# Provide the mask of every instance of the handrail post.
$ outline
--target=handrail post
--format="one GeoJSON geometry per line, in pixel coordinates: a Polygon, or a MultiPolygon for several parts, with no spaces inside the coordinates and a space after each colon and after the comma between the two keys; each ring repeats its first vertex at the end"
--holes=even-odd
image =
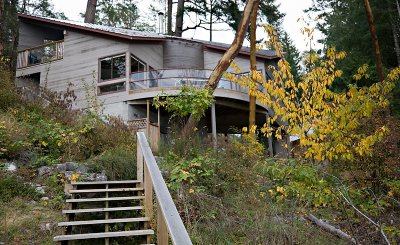
{"type": "Polygon", "coordinates": [[[158,204],[157,213],[157,245],[168,245],[169,239],[167,227],[165,221],[164,216],[161,209],[159,205],[158,204]]]}
{"type": "Polygon", "coordinates": [[[142,187],[143,185],[143,174],[144,158],[142,150],[140,146],[140,142],[138,140],[137,145],[137,180],[140,181],[139,186],[142,187]]]}
{"type": "Polygon", "coordinates": [[[153,216],[153,186],[151,178],[147,165],[145,163],[144,168],[144,184],[145,204],[145,213],[146,217],[152,218],[153,216]]]}

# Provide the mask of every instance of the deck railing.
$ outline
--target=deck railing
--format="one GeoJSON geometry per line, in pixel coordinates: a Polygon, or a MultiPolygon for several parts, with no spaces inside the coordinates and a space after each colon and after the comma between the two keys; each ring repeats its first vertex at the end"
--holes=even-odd
{"type": "Polygon", "coordinates": [[[169,236],[173,244],[178,245],[191,245],[192,243],[175,205],[169,192],[166,184],[162,176],[144,133],[139,131],[137,134],[137,179],[143,183],[145,198],[145,211],[146,217],[153,217],[153,189],[156,197],[157,207],[157,245],[169,245],[169,236]]]}
{"type": "Polygon", "coordinates": [[[57,60],[63,59],[64,47],[64,43],[63,39],[58,41],[50,42],[43,45],[38,46],[20,51],[18,52],[17,61],[17,69],[22,68],[40,64],[46,63],[57,60]]]}
{"type": "MultiPolygon", "coordinates": [[[[143,72],[132,73],[130,79],[130,90],[142,90],[152,88],[169,88],[180,87],[184,85],[199,86],[199,87],[204,86],[207,82],[212,70],[200,69],[162,69],[158,70],[154,70],[143,72]]],[[[218,88],[237,91],[247,93],[249,89],[244,88],[240,85],[232,81],[228,80],[223,77],[218,84],[218,88]]]]}

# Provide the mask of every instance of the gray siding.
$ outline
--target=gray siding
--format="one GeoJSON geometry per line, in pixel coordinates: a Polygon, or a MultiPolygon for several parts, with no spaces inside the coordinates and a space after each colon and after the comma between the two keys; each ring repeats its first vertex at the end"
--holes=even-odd
{"type": "Polygon", "coordinates": [[[163,67],[163,48],[162,44],[155,44],[131,43],[129,49],[130,52],[135,56],[144,62],[149,66],[150,66],[155,69],[162,69],[163,67]]]}
{"type": "Polygon", "coordinates": [[[19,35],[19,41],[18,50],[22,50],[36,46],[38,46],[44,44],[44,40],[62,40],[63,38],[63,30],[59,30],[28,23],[22,22],[20,22],[19,35]]]}
{"type": "Polygon", "coordinates": [[[194,43],[174,40],[166,40],[164,43],[164,51],[163,56],[164,64],[164,68],[169,68],[173,69],[176,68],[187,68],[204,69],[204,54],[202,45],[194,43]]]}

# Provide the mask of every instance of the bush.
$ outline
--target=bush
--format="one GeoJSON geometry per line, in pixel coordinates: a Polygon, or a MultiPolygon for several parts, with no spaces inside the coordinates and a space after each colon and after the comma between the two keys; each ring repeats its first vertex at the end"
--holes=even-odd
{"type": "Polygon", "coordinates": [[[41,196],[41,194],[37,192],[35,187],[27,183],[25,183],[19,180],[15,175],[11,175],[5,174],[0,173],[0,203],[3,202],[5,203],[8,202],[14,198],[17,197],[27,198],[35,200],[39,200],[41,196]]]}
{"type": "Polygon", "coordinates": [[[0,110],[6,111],[4,110],[6,110],[10,107],[17,105],[20,101],[20,97],[18,95],[16,91],[16,88],[12,82],[10,73],[0,69],[0,110]]]}
{"type": "Polygon", "coordinates": [[[136,179],[137,166],[136,165],[136,145],[121,145],[114,148],[108,150],[93,159],[95,165],[93,170],[97,171],[100,170],[105,170],[108,179],[115,180],[119,180],[136,179]]]}
{"type": "Polygon", "coordinates": [[[19,123],[13,115],[9,113],[4,114],[0,114],[0,158],[12,158],[28,146],[29,144],[27,141],[27,131],[20,122],[19,123]]]}

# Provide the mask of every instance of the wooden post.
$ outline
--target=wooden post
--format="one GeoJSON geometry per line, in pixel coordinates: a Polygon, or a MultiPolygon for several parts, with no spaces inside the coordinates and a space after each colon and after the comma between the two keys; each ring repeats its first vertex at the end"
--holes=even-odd
{"type": "Polygon", "coordinates": [[[212,132],[212,137],[213,145],[214,149],[217,149],[217,138],[216,121],[216,115],[215,106],[215,102],[213,102],[211,108],[211,116],[212,132]]]}
{"type": "Polygon", "coordinates": [[[152,181],[150,176],[149,171],[146,164],[144,166],[144,184],[145,202],[145,213],[146,217],[152,218],[153,216],[153,190],[152,181]]]}
{"type": "Polygon", "coordinates": [[[143,159],[143,154],[139,141],[137,143],[137,180],[140,181],[139,186],[142,187],[143,185],[143,166],[144,162],[143,159]]]}
{"type": "Polygon", "coordinates": [[[130,74],[131,70],[130,72],[131,65],[130,52],[128,52],[130,51],[126,52],[126,91],[129,91],[130,89],[130,74]]]}
{"type": "Polygon", "coordinates": [[[169,239],[167,227],[160,207],[158,207],[157,210],[157,245],[167,245],[169,244],[168,237],[169,239]]]}
{"type": "Polygon", "coordinates": [[[147,121],[146,126],[147,126],[146,130],[147,138],[150,138],[150,134],[149,136],[150,130],[150,102],[151,101],[147,100],[147,121]]]}
{"type": "MultiPolygon", "coordinates": [[[[105,212],[105,220],[108,220],[109,218],[109,212],[107,212],[109,211],[105,212]]],[[[109,232],[109,224],[105,224],[105,232],[109,232]]],[[[109,208],[109,203],[107,199],[105,202],[105,208],[109,208]]],[[[105,245],[109,245],[109,238],[105,238],[105,245]]],[[[108,198],[109,196],[108,190],[105,194],[106,196],[104,197],[108,198]]],[[[107,183],[106,185],[106,189],[110,188],[109,187],[107,183]]]]}

